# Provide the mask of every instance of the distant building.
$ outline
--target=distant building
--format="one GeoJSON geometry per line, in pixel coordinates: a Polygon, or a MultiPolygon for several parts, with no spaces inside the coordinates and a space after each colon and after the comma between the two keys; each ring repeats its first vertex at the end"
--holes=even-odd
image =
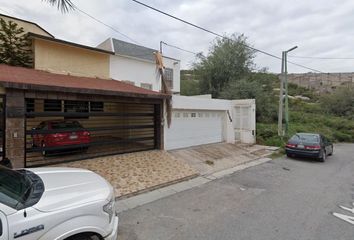
{"type": "Polygon", "coordinates": [[[311,89],[319,93],[323,93],[330,92],[340,86],[354,85],[354,75],[353,71],[348,73],[310,73],[292,74],[288,74],[288,81],[290,82],[306,88],[311,89]]]}

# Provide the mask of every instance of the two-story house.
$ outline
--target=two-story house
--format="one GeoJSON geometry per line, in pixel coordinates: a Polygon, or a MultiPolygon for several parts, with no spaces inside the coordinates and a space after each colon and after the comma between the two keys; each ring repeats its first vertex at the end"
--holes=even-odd
{"type": "Polygon", "coordinates": [[[196,97],[179,96],[180,88],[180,61],[164,56],[164,73],[168,84],[173,92],[172,101],[172,124],[169,129],[165,123],[165,100],[172,97],[161,93],[161,81],[157,71],[154,54],[156,50],[110,38],[95,47],[86,46],[56,38],[36,24],[8,16],[0,15],[4,19],[13,21],[24,28],[32,42],[34,65],[32,69],[0,65],[0,125],[0,153],[11,160],[15,167],[36,166],[113,154],[155,149],[174,149],[224,141],[232,143],[236,140],[249,143],[255,142],[255,100],[234,101],[213,99],[204,96],[196,97]],[[61,139],[69,131],[67,138],[70,144],[60,145],[61,139]],[[82,131],[86,134],[85,142],[77,140],[82,131]],[[52,125],[63,127],[52,129],[52,125]]]}
{"type": "MultiPolygon", "coordinates": [[[[127,82],[133,85],[156,91],[161,91],[161,81],[156,69],[156,62],[154,54],[159,51],[157,50],[111,38],[109,38],[96,47],[113,52],[115,54],[110,56],[110,77],[114,79],[119,79],[127,82]]],[[[163,56],[163,62],[165,67],[164,72],[167,83],[173,93],[179,94],[180,90],[180,60],[179,60],[165,56],[163,56]]]]}
{"type": "Polygon", "coordinates": [[[164,99],[170,96],[121,81],[113,80],[110,73],[111,56],[114,56],[114,52],[98,48],[86,46],[56,38],[38,25],[31,22],[9,16],[0,15],[6,21],[14,21],[27,32],[32,45],[34,63],[33,68],[16,67],[0,64],[0,102],[0,119],[1,149],[2,157],[10,159],[14,167],[31,167],[119,153],[130,152],[163,148],[163,109],[164,99]]]}

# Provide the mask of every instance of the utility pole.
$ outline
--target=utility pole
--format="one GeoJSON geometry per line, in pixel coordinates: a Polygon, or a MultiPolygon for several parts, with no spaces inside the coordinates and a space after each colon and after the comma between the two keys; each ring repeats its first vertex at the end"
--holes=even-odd
{"type": "Polygon", "coordinates": [[[284,75],[285,93],[285,136],[288,136],[289,120],[289,114],[288,97],[288,88],[287,67],[287,53],[286,51],[284,58],[284,75]]]}
{"type": "Polygon", "coordinates": [[[289,134],[288,133],[289,121],[289,117],[288,96],[288,90],[287,69],[287,53],[297,48],[297,46],[294,46],[294,47],[286,51],[282,51],[282,63],[281,72],[280,87],[279,102],[278,123],[278,136],[284,136],[283,125],[283,119],[284,99],[284,90],[285,92],[285,135],[289,134]]]}
{"type": "Polygon", "coordinates": [[[284,80],[284,70],[285,66],[284,62],[285,58],[284,59],[285,53],[285,51],[283,51],[282,54],[281,72],[280,79],[280,84],[279,99],[279,103],[278,120],[278,136],[283,136],[283,104],[284,80]]]}

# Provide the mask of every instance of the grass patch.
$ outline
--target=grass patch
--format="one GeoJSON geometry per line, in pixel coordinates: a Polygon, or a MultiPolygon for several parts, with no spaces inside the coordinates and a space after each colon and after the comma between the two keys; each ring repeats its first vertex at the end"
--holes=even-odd
{"type": "MultiPolygon", "coordinates": [[[[306,132],[319,133],[325,136],[333,142],[354,142],[354,121],[343,117],[338,117],[331,115],[326,115],[318,113],[310,113],[302,111],[290,111],[289,136],[291,136],[299,132],[306,132]]],[[[284,147],[288,139],[287,137],[282,138],[282,137],[277,136],[277,123],[257,123],[257,143],[269,146],[273,146],[284,147]]]]}

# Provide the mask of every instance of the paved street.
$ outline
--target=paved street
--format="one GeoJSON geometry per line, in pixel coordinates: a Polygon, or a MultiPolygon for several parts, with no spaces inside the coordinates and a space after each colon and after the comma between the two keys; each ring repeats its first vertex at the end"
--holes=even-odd
{"type": "Polygon", "coordinates": [[[353,208],[354,196],[354,144],[337,144],[335,148],[335,154],[324,163],[305,160],[298,160],[283,158],[268,162],[233,174],[197,187],[124,212],[120,214],[119,240],[156,240],[199,239],[203,240],[230,239],[271,240],[269,239],[290,240],[354,240],[354,212],[353,208]],[[333,212],[341,214],[334,217],[333,212]]]}

